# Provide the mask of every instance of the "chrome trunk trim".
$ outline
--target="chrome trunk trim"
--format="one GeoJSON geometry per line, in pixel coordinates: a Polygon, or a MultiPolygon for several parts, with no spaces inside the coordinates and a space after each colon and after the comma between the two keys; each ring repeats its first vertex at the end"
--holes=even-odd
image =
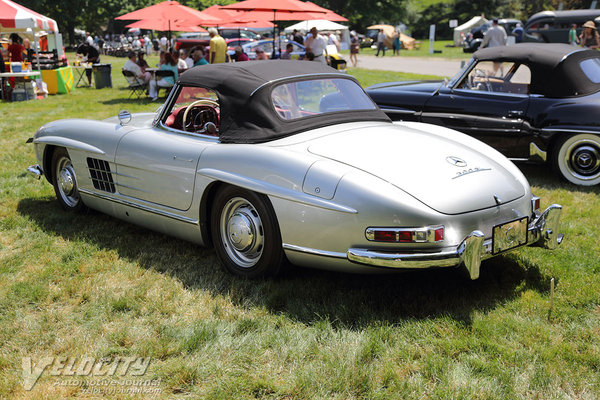
{"type": "MultiPolygon", "coordinates": [[[[481,231],[476,230],[470,233],[455,250],[447,250],[431,253],[400,253],[386,252],[357,248],[350,248],[347,252],[347,259],[353,262],[380,267],[414,269],[434,267],[449,267],[461,265],[465,266],[471,279],[478,279],[482,261],[492,257],[492,239],[486,239],[481,231]]],[[[539,246],[548,249],[554,249],[560,245],[563,239],[563,234],[558,233],[562,206],[553,204],[528,224],[527,245],[539,246]]]]}

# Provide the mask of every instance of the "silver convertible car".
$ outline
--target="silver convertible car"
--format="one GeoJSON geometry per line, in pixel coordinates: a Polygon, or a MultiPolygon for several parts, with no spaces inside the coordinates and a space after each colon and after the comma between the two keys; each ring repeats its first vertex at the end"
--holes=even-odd
{"type": "Polygon", "coordinates": [[[32,139],[39,164],[29,167],[29,171],[52,182],[62,208],[77,212],[88,207],[143,226],[207,246],[213,246],[224,267],[234,274],[250,278],[275,274],[286,259],[297,265],[355,272],[463,266],[473,280],[478,277],[482,260],[527,244],[553,249],[561,243],[563,236],[559,233],[560,205],[552,205],[540,213],[538,201],[522,173],[499,152],[466,135],[438,126],[413,122],[393,123],[370,99],[355,79],[319,63],[275,60],[202,66],[184,72],[158,112],[133,115],[126,112],[102,121],[76,119],[55,121],[40,128],[32,139]]]}

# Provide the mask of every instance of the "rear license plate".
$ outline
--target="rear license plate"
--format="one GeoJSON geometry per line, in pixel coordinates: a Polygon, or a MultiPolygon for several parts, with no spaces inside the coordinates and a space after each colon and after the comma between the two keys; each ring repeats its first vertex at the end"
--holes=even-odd
{"type": "Polygon", "coordinates": [[[519,219],[496,226],[493,229],[492,244],[492,253],[496,254],[518,247],[527,243],[528,223],[528,217],[524,217],[519,219]]]}

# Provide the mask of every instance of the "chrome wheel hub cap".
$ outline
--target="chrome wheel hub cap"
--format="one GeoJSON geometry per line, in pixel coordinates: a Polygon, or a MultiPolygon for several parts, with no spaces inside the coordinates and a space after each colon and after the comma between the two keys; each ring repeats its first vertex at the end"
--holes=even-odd
{"type": "Polygon", "coordinates": [[[575,174],[584,178],[587,178],[595,176],[600,172],[600,149],[591,143],[576,143],[573,149],[570,153],[568,161],[574,173],[575,174]]]}
{"type": "Polygon", "coordinates": [[[77,187],[76,178],[71,161],[67,158],[61,158],[57,164],[56,173],[58,190],[62,199],[70,207],[76,207],[80,200],[77,187]]]}
{"type": "Polygon", "coordinates": [[[264,235],[262,222],[258,213],[252,204],[243,198],[237,197],[229,200],[223,208],[220,220],[220,232],[224,247],[230,259],[236,263],[239,267],[245,268],[249,268],[255,265],[259,260],[263,252],[264,240],[264,235]]]}
{"type": "Polygon", "coordinates": [[[60,171],[59,176],[59,184],[61,188],[61,189],[66,195],[70,195],[72,193],[74,186],[74,182],[73,177],[69,169],[65,168],[64,168],[60,171]]]}

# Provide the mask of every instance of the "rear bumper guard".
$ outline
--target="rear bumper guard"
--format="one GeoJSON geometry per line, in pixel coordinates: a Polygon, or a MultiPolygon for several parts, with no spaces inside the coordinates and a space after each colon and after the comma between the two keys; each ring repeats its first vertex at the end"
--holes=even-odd
{"type": "MultiPolygon", "coordinates": [[[[392,253],[356,248],[350,248],[346,255],[349,261],[363,264],[382,267],[404,269],[414,269],[434,267],[448,267],[465,265],[471,279],[478,279],[482,260],[495,256],[492,251],[492,239],[486,239],[482,231],[476,230],[468,235],[455,250],[443,251],[435,253],[392,253]]],[[[563,207],[554,203],[528,224],[527,242],[523,245],[542,247],[548,249],[554,249],[560,245],[563,239],[563,234],[558,233],[560,225],[560,215],[563,207]]]]}

